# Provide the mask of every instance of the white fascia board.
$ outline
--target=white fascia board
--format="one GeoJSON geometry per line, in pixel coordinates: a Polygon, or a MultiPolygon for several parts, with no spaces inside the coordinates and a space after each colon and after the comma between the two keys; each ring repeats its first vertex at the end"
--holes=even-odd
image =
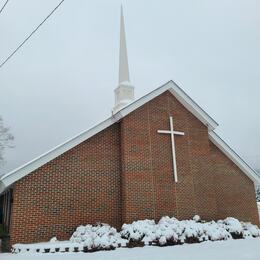
{"type": "Polygon", "coordinates": [[[0,194],[2,189],[4,189],[9,186],[13,183],[47,163],[62,154],[96,134],[101,131],[110,126],[117,120],[111,117],[106,120],[93,127],[86,131],[84,131],[65,142],[57,146],[51,150],[32,160],[18,168],[0,177],[0,194]]]}
{"type": "Polygon", "coordinates": [[[210,129],[208,130],[213,130],[218,126],[217,122],[210,117],[202,108],[183,91],[175,82],[171,81],[170,81],[165,84],[144,96],[128,105],[115,114],[116,117],[120,113],[121,117],[124,117],[130,113],[143,105],[158,96],[164,92],[168,90],[173,94],[180,103],[196,117],[210,129]]]}
{"type": "Polygon", "coordinates": [[[234,150],[217,135],[214,131],[211,131],[207,134],[209,134],[209,138],[211,142],[215,145],[232,161],[255,183],[258,184],[260,184],[260,178],[254,170],[254,169],[247,164],[234,150]]]}

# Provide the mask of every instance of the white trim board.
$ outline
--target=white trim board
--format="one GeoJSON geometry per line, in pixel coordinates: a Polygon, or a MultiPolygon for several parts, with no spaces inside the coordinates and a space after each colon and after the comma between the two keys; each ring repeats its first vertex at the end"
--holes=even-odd
{"type": "Polygon", "coordinates": [[[144,96],[140,98],[123,108],[121,110],[102,122],[91,128],[79,134],[65,142],[31,161],[20,167],[0,177],[0,192],[1,194],[4,190],[15,182],[24,177],[33,171],[40,167],[64,153],[77,145],[93,136],[108,127],[117,122],[127,115],[159,95],[168,90],[175,96],[180,103],[203,123],[208,127],[209,131],[213,130],[218,126],[217,122],[210,117],[204,110],[181,89],[177,84],[172,81],[170,81],[165,84],[144,96]]]}

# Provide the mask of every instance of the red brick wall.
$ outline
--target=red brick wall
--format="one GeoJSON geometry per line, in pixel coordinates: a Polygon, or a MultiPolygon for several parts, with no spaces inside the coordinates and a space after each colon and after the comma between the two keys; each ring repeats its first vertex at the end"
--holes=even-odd
{"type": "Polygon", "coordinates": [[[253,183],[245,174],[216,148],[208,139],[208,129],[167,91],[128,115],[119,122],[53,160],[29,175],[18,181],[14,186],[14,197],[11,230],[11,243],[45,241],[56,235],[60,239],[68,239],[75,228],[81,224],[94,223],[98,221],[106,222],[119,228],[123,223],[146,218],[158,219],[164,215],[175,216],[180,219],[190,218],[197,214],[208,220],[233,216],[240,219],[258,223],[258,218],[253,183]],[[175,136],[178,177],[178,183],[174,183],[172,164],[170,135],[158,134],[157,129],[169,129],[169,116],[173,116],[175,130],[185,132],[185,136],[175,136]]]}
{"type": "Polygon", "coordinates": [[[257,210],[256,205],[256,200],[254,186],[253,182],[231,161],[212,143],[210,143],[211,152],[214,170],[214,177],[216,185],[215,184],[217,207],[218,209],[217,214],[217,218],[223,218],[227,216],[232,216],[237,218],[241,220],[248,221],[259,225],[259,219],[257,210]]]}
{"type": "Polygon", "coordinates": [[[130,222],[137,219],[153,218],[158,219],[164,215],[175,216],[180,219],[191,218],[197,213],[204,219],[208,220],[232,216],[258,223],[258,218],[253,183],[243,172],[219,151],[216,153],[216,147],[208,140],[208,129],[180,103],[170,92],[166,92],[130,114],[121,121],[122,191],[122,211],[122,222],[130,222]],[[178,177],[178,184],[174,182],[172,166],[171,145],[170,136],[165,134],[157,134],[158,129],[169,129],[169,116],[174,116],[174,130],[185,132],[185,136],[175,136],[178,177]]]}
{"type": "Polygon", "coordinates": [[[211,172],[208,135],[207,128],[175,99],[170,92],[166,92],[130,114],[122,120],[121,125],[122,147],[122,182],[125,187],[123,194],[123,221],[130,222],[135,219],[152,218],[157,219],[164,215],[173,215],[179,218],[188,218],[198,214],[205,218],[214,218],[216,214],[216,202],[214,194],[213,176],[211,172]],[[169,116],[174,116],[174,127],[176,131],[181,131],[185,132],[185,136],[175,136],[178,175],[179,179],[177,185],[174,181],[172,166],[171,146],[170,135],[162,134],[158,134],[156,130],[163,129],[169,129],[169,116]]]}
{"type": "Polygon", "coordinates": [[[12,219],[11,232],[11,244],[18,242],[25,243],[30,242],[45,241],[56,235],[60,239],[68,239],[76,227],[81,224],[95,223],[99,221],[105,222],[117,227],[121,226],[120,171],[119,154],[120,150],[119,137],[119,125],[115,124],[60,156],[17,182],[14,187],[14,195],[12,219]]]}
{"type": "Polygon", "coordinates": [[[132,113],[121,121],[121,148],[122,170],[122,220],[124,224],[138,219],[151,218],[155,218],[156,190],[154,177],[152,173],[152,163],[149,122],[147,110],[147,106],[144,106],[132,113]]]}

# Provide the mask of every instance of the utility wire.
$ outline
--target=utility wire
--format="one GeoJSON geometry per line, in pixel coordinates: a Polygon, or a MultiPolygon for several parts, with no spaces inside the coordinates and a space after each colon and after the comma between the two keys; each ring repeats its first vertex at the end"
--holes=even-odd
{"type": "Polygon", "coordinates": [[[65,0],[62,0],[46,17],[36,28],[32,31],[18,47],[0,64],[0,69],[13,57],[26,42],[32,37],[34,33],[36,33],[39,28],[47,21],[50,17],[62,4],[65,0]]]}
{"type": "Polygon", "coordinates": [[[10,0],[6,0],[6,1],[0,10],[0,14],[1,14],[5,7],[9,1],[10,0]]]}

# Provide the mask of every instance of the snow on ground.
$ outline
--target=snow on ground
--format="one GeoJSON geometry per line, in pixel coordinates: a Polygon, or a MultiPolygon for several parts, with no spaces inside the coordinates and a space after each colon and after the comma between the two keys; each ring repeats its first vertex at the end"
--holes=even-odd
{"type": "Polygon", "coordinates": [[[260,238],[253,238],[251,239],[245,239],[222,241],[213,242],[209,241],[198,244],[188,244],[164,247],[146,246],[142,248],[121,248],[111,251],[101,251],[93,253],[58,253],[54,254],[50,253],[40,254],[0,254],[0,260],[33,260],[37,258],[39,260],[86,260],[84,259],[93,260],[113,260],[117,259],[132,260],[173,260],[171,259],[180,260],[228,260],[232,259],[239,260],[260,260],[260,238]]]}

